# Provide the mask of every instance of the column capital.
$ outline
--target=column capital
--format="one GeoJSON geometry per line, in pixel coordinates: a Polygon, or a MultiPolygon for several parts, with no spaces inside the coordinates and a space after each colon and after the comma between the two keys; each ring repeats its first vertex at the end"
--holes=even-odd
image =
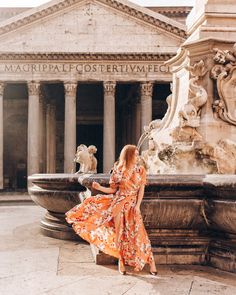
{"type": "Polygon", "coordinates": [[[40,82],[38,81],[29,81],[27,82],[28,88],[28,95],[31,96],[38,95],[39,97],[40,91],[40,82]]]}
{"type": "Polygon", "coordinates": [[[148,81],[146,82],[141,82],[140,87],[141,93],[141,97],[146,96],[152,96],[153,88],[153,82],[148,81]]]}
{"type": "Polygon", "coordinates": [[[76,96],[77,84],[79,83],[72,81],[65,81],[64,84],[65,95],[68,96],[76,96]]]}
{"type": "Polygon", "coordinates": [[[104,94],[106,95],[110,95],[114,96],[115,95],[116,81],[104,81],[103,84],[104,90],[104,94]]]}
{"type": "Polygon", "coordinates": [[[5,86],[4,82],[0,81],[0,96],[2,96],[4,91],[4,84],[5,86]]]}

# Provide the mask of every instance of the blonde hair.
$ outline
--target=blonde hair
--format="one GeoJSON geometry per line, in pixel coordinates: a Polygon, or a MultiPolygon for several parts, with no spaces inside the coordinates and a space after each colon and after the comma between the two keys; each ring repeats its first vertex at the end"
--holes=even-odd
{"type": "Polygon", "coordinates": [[[118,161],[114,164],[116,164],[116,166],[123,167],[126,169],[129,169],[132,164],[135,155],[135,151],[138,150],[136,146],[134,145],[132,145],[128,144],[130,145],[125,145],[121,151],[118,161]]]}

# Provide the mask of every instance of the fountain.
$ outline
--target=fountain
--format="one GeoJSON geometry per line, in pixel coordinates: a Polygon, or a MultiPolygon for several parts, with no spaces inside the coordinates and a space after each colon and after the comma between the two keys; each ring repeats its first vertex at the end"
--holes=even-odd
{"type": "MultiPolygon", "coordinates": [[[[145,225],[152,243],[156,262],[162,264],[206,264],[231,272],[236,272],[236,136],[236,92],[235,88],[236,72],[236,33],[229,25],[229,19],[233,27],[236,23],[236,16],[229,12],[236,10],[235,0],[227,1],[223,6],[219,0],[197,0],[195,5],[187,20],[188,38],[181,47],[176,56],[167,62],[171,69],[173,74],[172,94],[166,99],[169,107],[165,116],[162,120],[154,120],[146,128],[138,143],[140,148],[143,142],[148,141],[148,149],[142,151],[142,160],[149,173],[145,194],[141,209],[145,225]]],[[[91,174],[89,168],[85,165],[80,174],[58,175],[34,175],[29,177],[29,192],[35,202],[48,210],[44,219],[41,223],[43,233],[57,238],[72,239],[76,238],[68,225],[63,221],[64,213],[79,202],[90,193],[95,194],[91,187],[92,181],[97,181],[104,185],[108,185],[109,175],[103,174],[91,174]]],[[[95,260],[98,264],[112,263],[113,259],[93,248],[95,260]]]]}

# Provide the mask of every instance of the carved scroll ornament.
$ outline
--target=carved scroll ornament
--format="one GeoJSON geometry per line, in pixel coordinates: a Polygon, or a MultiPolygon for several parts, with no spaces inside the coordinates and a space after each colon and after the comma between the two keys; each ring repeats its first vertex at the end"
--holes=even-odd
{"type": "Polygon", "coordinates": [[[192,77],[189,82],[189,96],[188,101],[182,108],[179,113],[180,123],[180,127],[184,127],[186,126],[195,128],[200,126],[200,119],[201,109],[203,105],[207,102],[207,93],[206,91],[199,83],[200,78],[204,76],[206,74],[207,70],[205,67],[204,63],[202,60],[192,65],[194,66],[189,66],[185,68],[191,73],[192,77]]]}
{"type": "Polygon", "coordinates": [[[224,121],[236,126],[236,43],[235,43],[232,51],[226,50],[221,50],[217,48],[214,48],[215,55],[213,59],[216,62],[211,71],[211,75],[212,79],[216,80],[217,91],[219,96],[213,103],[213,109],[217,116],[224,121]]]}

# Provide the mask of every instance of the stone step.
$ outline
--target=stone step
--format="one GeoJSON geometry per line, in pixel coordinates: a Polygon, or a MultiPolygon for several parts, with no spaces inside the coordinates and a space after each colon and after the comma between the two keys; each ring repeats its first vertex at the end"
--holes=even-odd
{"type": "Polygon", "coordinates": [[[35,204],[32,200],[30,196],[27,192],[0,192],[0,204],[1,206],[8,205],[24,205],[28,204],[32,205],[35,204]]]}
{"type": "MultiPolygon", "coordinates": [[[[169,246],[163,247],[156,247],[152,247],[155,260],[157,264],[169,265],[176,264],[199,264],[197,265],[205,264],[206,262],[207,247],[198,247],[200,248],[190,246],[186,247],[167,247],[169,246]]],[[[102,252],[94,245],[90,244],[92,253],[94,260],[97,265],[107,265],[116,264],[118,259],[102,252]]]]}

